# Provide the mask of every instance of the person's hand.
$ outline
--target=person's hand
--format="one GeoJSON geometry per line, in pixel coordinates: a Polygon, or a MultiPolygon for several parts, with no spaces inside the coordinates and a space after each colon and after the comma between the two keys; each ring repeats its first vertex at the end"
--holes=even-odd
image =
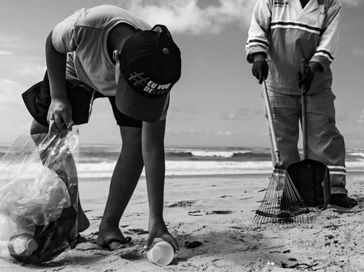
{"type": "Polygon", "coordinates": [[[268,75],[268,69],[269,71],[268,65],[265,59],[261,60],[255,60],[252,66],[252,72],[254,76],[258,79],[260,85],[267,77],[268,75]]]}
{"type": "Polygon", "coordinates": [[[167,228],[163,219],[157,219],[151,218],[149,221],[149,232],[145,248],[147,250],[149,250],[152,246],[155,238],[160,238],[166,241],[171,244],[175,251],[179,251],[179,246],[177,242],[174,237],[170,234],[167,228]]]}
{"type": "Polygon", "coordinates": [[[311,62],[307,65],[304,65],[304,69],[298,73],[298,83],[300,88],[304,88],[304,94],[306,94],[309,90],[312,82],[314,78],[316,73],[318,73],[322,72],[322,66],[317,62],[311,62]]]}
{"type": "Polygon", "coordinates": [[[64,98],[53,98],[49,107],[47,119],[49,123],[53,122],[55,124],[55,128],[60,130],[69,126],[72,122],[72,109],[70,104],[68,100],[64,98]]]}

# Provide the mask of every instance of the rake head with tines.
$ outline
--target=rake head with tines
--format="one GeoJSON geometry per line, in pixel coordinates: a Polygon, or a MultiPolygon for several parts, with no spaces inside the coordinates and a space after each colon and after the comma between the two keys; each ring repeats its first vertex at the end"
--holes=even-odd
{"type": "Polygon", "coordinates": [[[309,216],[310,210],[305,205],[303,201],[284,167],[281,163],[277,163],[274,168],[267,190],[259,208],[258,209],[252,223],[260,224],[269,223],[293,223],[295,222],[300,223],[309,222],[311,217],[309,216]]]}
{"type": "Polygon", "coordinates": [[[271,140],[274,157],[276,163],[266,192],[260,206],[256,212],[253,222],[258,224],[267,223],[278,223],[309,222],[311,217],[309,215],[310,211],[306,206],[285,168],[281,160],[276,138],[275,134],[267,88],[264,81],[264,90],[263,95],[264,97],[271,140]]]}

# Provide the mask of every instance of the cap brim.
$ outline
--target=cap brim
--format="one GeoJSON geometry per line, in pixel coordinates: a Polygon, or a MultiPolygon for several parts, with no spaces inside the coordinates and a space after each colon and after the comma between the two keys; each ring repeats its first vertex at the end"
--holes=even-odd
{"type": "Polygon", "coordinates": [[[124,77],[122,73],[120,73],[116,94],[116,105],[119,111],[128,116],[142,121],[151,122],[155,122],[160,121],[166,119],[169,102],[169,93],[165,95],[160,97],[150,98],[143,95],[132,89],[124,77]]]}

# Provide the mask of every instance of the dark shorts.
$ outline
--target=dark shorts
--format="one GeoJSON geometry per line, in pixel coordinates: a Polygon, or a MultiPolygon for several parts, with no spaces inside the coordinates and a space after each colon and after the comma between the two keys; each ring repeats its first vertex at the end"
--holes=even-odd
{"type": "MultiPolygon", "coordinates": [[[[66,87],[68,96],[72,109],[72,119],[76,125],[88,123],[91,112],[93,101],[97,98],[104,97],[108,98],[112,107],[113,113],[117,123],[120,126],[137,127],[142,128],[142,121],[134,119],[125,115],[118,110],[115,103],[115,96],[105,96],[79,81],[75,80],[66,80],[66,87]]],[[[47,118],[48,110],[51,102],[50,89],[47,73],[46,73],[43,81],[40,82],[34,85],[22,94],[24,102],[28,110],[35,120],[44,126],[48,126],[47,118]]]]}

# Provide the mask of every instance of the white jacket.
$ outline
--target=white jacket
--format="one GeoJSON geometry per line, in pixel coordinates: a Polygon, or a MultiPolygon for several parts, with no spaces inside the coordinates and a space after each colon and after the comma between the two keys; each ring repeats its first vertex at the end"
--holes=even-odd
{"type": "Polygon", "coordinates": [[[324,72],[316,75],[312,83],[310,92],[314,92],[315,89],[327,88],[331,88],[332,76],[330,65],[334,58],[338,40],[338,28],[340,17],[341,4],[339,0],[310,0],[303,10],[299,0],[257,0],[253,13],[246,46],[247,60],[252,63],[254,53],[262,52],[267,54],[269,67],[269,72],[267,83],[274,91],[286,94],[299,94],[298,81],[297,75],[300,69],[301,58],[303,58],[307,61],[312,61],[319,62],[324,69],[324,72]]]}

